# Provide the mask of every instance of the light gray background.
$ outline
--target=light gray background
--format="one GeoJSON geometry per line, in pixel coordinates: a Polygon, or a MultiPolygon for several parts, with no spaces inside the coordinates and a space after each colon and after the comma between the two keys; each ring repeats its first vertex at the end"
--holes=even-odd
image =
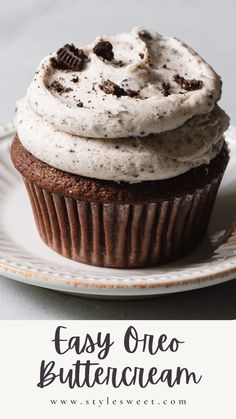
{"type": "MultiPolygon", "coordinates": [[[[236,60],[236,49],[235,45],[236,33],[236,0],[230,0],[98,0],[0,0],[0,121],[6,121],[12,118],[16,100],[23,95],[41,58],[64,44],[74,42],[77,46],[90,42],[99,34],[113,34],[130,30],[133,26],[142,25],[151,27],[164,34],[173,35],[181,38],[195,49],[208,61],[223,78],[223,93],[221,104],[231,117],[232,123],[236,124],[235,78],[236,60]]],[[[0,319],[176,319],[227,319],[236,318],[236,281],[207,289],[144,301],[120,302],[88,300],[67,296],[51,291],[25,285],[0,277],[0,319]]]]}

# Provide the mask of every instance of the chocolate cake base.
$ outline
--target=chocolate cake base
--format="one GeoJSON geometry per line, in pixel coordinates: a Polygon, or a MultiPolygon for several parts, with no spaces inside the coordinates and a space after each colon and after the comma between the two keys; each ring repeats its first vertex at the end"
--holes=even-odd
{"type": "Polygon", "coordinates": [[[57,170],[38,160],[27,151],[16,137],[12,145],[11,155],[15,166],[23,176],[29,195],[39,233],[42,239],[48,246],[64,256],[83,263],[99,266],[121,268],[133,268],[157,265],[172,261],[188,253],[195,248],[202,239],[207,229],[218,188],[228,162],[228,152],[226,144],[214,160],[208,165],[203,165],[173,179],[158,181],[142,182],[138,184],[119,183],[82,177],[57,170]]]}

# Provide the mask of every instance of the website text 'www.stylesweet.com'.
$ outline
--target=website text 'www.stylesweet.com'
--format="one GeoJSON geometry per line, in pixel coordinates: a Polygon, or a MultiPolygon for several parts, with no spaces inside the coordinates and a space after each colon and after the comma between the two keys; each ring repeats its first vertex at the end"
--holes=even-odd
{"type": "Polygon", "coordinates": [[[126,407],[128,406],[132,407],[145,406],[176,406],[186,406],[189,402],[185,399],[146,399],[148,398],[143,399],[139,398],[135,399],[129,398],[122,398],[118,399],[107,397],[103,399],[98,398],[96,399],[50,399],[49,402],[52,406],[66,406],[89,407],[98,407],[100,408],[110,406],[119,407],[117,406],[123,407],[122,406],[126,407]]]}

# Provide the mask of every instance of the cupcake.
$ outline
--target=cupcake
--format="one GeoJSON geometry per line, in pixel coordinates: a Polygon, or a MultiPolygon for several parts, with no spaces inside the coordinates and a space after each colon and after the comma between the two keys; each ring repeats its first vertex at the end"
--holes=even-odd
{"type": "Polygon", "coordinates": [[[224,138],[224,133],[229,124],[229,118],[217,104],[221,94],[221,79],[210,66],[194,51],[178,39],[161,35],[154,31],[138,27],[129,32],[112,37],[104,36],[97,38],[93,44],[81,48],[67,43],[55,53],[42,60],[27,91],[27,95],[17,103],[15,122],[17,133],[12,145],[11,154],[13,163],[24,179],[31,203],[37,227],[42,240],[51,248],[65,257],[84,263],[103,267],[132,268],[151,266],[170,262],[189,253],[200,243],[206,232],[217,192],[229,158],[229,153],[224,138]]]}

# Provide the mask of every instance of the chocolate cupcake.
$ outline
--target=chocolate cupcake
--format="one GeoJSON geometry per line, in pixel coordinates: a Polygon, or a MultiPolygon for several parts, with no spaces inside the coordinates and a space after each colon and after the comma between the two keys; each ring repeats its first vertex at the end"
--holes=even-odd
{"type": "Polygon", "coordinates": [[[23,176],[29,195],[40,236],[47,245],[64,256],[88,264],[107,267],[132,268],[156,265],[174,260],[193,250],[203,238],[207,228],[217,192],[228,161],[228,150],[224,140],[224,133],[229,124],[229,118],[217,104],[221,94],[221,80],[211,67],[189,47],[180,41],[143,28],[136,28],[130,32],[113,37],[97,38],[93,44],[81,49],[68,44],[42,61],[28,90],[27,96],[18,102],[15,119],[17,131],[12,147],[12,159],[15,166],[23,176]]]}

